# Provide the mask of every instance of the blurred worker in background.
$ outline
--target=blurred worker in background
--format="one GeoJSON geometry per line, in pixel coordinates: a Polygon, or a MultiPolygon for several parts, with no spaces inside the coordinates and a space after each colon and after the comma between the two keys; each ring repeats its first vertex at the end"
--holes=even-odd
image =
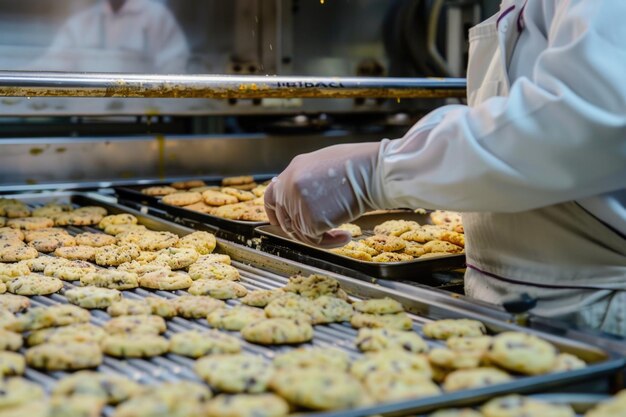
{"type": "Polygon", "coordinates": [[[110,72],[177,73],[185,73],[190,52],[185,36],[175,18],[166,6],[151,0],[104,0],[70,18],[62,28],[45,55],[32,65],[33,69],[48,70],[110,72]]]}
{"type": "Polygon", "coordinates": [[[331,228],[351,220],[369,210],[401,207],[457,210],[463,212],[467,254],[466,295],[497,304],[526,293],[540,300],[534,312],[626,336],[626,84],[622,78],[626,72],[626,1],[568,0],[503,0],[499,13],[470,30],[470,60],[468,70],[468,105],[445,105],[423,118],[401,139],[335,146],[296,157],[268,189],[264,199],[270,220],[298,239],[323,246],[339,246],[351,239],[345,231],[326,233],[331,228]]]}

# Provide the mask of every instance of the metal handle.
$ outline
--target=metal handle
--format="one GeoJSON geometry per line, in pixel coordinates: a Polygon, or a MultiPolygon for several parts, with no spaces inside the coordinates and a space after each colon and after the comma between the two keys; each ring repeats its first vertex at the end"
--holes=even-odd
{"type": "Polygon", "coordinates": [[[403,78],[263,76],[192,75],[117,74],[14,71],[0,71],[0,96],[23,97],[118,97],[141,98],[209,98],[213,99],[290,98],[435,98],[465,97],[466,80],[461,78],[403,78]]]}

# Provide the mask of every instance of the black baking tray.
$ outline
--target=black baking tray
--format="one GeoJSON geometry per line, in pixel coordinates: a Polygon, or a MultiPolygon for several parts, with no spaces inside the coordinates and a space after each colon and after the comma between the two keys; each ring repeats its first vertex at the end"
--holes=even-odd
{"type": "MultiPolygon", "coordinates": [[[[327,250],[294,240],[285,233],[280,227],[271,225],[263,225],[256,228],[258,233],[271,240],[279,242],[285,246],[296,249],[305,254],[343,267],[364,273],[372,277],[392,280],[415,281],[422,281],[424,274],[430,274],[434,272],[465,268],[465,254],[453,254],[404,262],[384,263],[367,262],[336,254],[327,250]]],[[[423,224],[432,224],[429,213],[425,212],[403,211],[398,210],[380,213],[367,214],[351,222],[361,227],[365,237],[373,235],[374,226],[389,220],[411,220],[423,224]]]]}
{"type": "MultiPolygon", "coordinates": [[[[240,235],[245,238],[254,236],[254,232],[257,227],[270,224],[267,222],[260,222],[232,220],[208,214],[198,212],[179,207],[166,204],[162,202],[160,197],[148,196],[142,193],[141,190],[148,187],[157,186],[167,186],[176,180],[167,181],[145,184],[139,184],[113,187],[121,203],[125,201],[129,201],[151,207],[163,212],[164,216],[170,220],[180,224],[187,224],[188,220],[198,223],[210,225],[222,230],[240,235]]],[[[221,182],[222,178],[213,177],[211,178],[196,178],[204,181],[207,186],[221,186],[221,182]]],[[[267,175],[257,175],[253,176],[257,183],[261,183],[271,179],[274,175],[269,174],[267,175]]]]}

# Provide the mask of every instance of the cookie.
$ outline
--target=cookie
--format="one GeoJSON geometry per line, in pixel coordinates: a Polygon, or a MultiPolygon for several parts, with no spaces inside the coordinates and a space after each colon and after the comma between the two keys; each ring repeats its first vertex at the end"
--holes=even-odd
{"type": "Polygon", "coordinates": [[[156,297],[147,297],[143,300],[150,306],[152,314],[160,316],[164,318],[170,318],[174,317],[178,314],[176,306],[173,300],[156,297]]]}
{"type": "Polygon", "coordinates": [[[14,352],[0,351],[0,378],[10,376],[23,375],[25,368],[25,360],[23,356],[19,354],[14,352]]]}
{"type": "Polygon", "coordinates": [[[441,395],[441,389],[427,376],[420,372],[404,372],[398,373],[386,371],[374,371],[365,377],[364,384],[366,388],[376,402],[385,402],[436,396],[441,395]]]}
{"type": "Polygon", "coordinates": [[[196,361],[194,368],[195,372],[212,387],[222,392],[231,393],[259,393],[267,391],[267,385],[274,372],[271,364],[260,357],[247,354],[218,354],[205,357],[196,361]]]}
{"type": "MultiPolygon", "coordinates": [[[[269,217],[268,217],[263,205],[256,205],[245,205],[242,211],[238,214],[239,220],[243,221],[260,222],[269,222],[269,217]]],[[[253,203],[252,202],[247,203],[253,203]]]]}
{"type": "Polygon", "coordinates": [[[121,316],[113,318],[104,324],[103,329],[110,334],[120,334],[124,335],[135,334],[153,334],[155,335],[163,333],[167,330],[167,325],[162,317],[154,315],[137,315],[133,316],[121,316]]]}
{"type": "Polygon", "coordinates": [[[206,186],[205,182],[201,180],[191,180],[187,181],[181,181],[172,183],[171,186],[172,187],[178,190],[183,190],[197,187],[201,187],[206,186]]]}
{"type": "Polygon", "coordinates": [[[176,308],[177,314],[186,318],[196,319],[205,318],[213,311],[224,306],[225,305],[223,301],[215,299],[211,297],[203,296],[193,296],[182,296],[177,298],[172,301],[176,308]]]}
{"type": "Polygon", "coordinates": [[[21,334],[1,329],[0,327],[0,351],[15,351],[19,350],[22,346],[23,342],[21,334]]]}
{"type": "Polygon", "coordinates": [[[383,235],[399,237],[404,233],[409,231],[420,227],[419,223],[414,221],[400,220],[390,220],[382,223],[374,227],[374,233],[378,235],[383,235]]]}
{"type": "Polygon", "coordinates": [[[358,333],[355,344],[358,349],[365,352],[401,349],[408,352],[419,353],[423,353],[428,352],[429,348],[425,341],[416,333],[392,329],[378,328],[361,328],[358,333]]]}
{"type": "Polygon", "coordinates": [[[104,229],[104,233],[108,235],[112,235],[117,236],[124,233],[134,232],[138,233],[139,232],[144,232],[148,230],[145,226],[141,225],[123,224],[117,225],[109,225],[104,229]]]}
{"type": "Polygon", "coordinates": [[[362,235],[363,234],[361,229],[358,225],[350,223],[345,223],[347,224],[342,224],[339,226],[331,230],[347,231],[352,237],[357,237],[362,235]]]}
{"type": "Polygon", "coordinates": [[[7,282],[19,277],[29,275],[31,271],[27,263],[20,262],[16,263],[0,263],[0,282],[7,282]]]}
{"type": "Polygon", "coordinates": [[[277,355],[273,361],[273,365],[279,369],[285,368],[289,369],[298,368],[314,368],[347,371],[350,364],[350,359],[346,353],[336,348],[326,348],[314,347],[312,348],[300,348],[291,350],[277,355]]]}
{"type": "Polygon", "coordinates": [[[494,339],[490,336],[464,337],[453,336],[446,340],[447,347],[454,351],[473,350],[477,350],[483,352],[485,352],[489,350],[494,339]]]}
{"type": "Polygon", "coordinates": [[[4,310],[8,311],[12,313],[18,313],[24,311],[30,307],[30,300],[26,297],[18,295],[10,294],[0,294],[0,310],[4,310]]]}
{"type": "Polygon", "coordinates": [[[406,245],[405,241],[399,237],[382,235],[375,235],[362,240],[361,242],[366,245],[372,248],[380,253],[385,252],[391,252],[400,251],[404,249],[406,245]]]}
{"type": "Polygon", "coordinates": [[[413,261],[414,257],[405,253],[386,252],[382,252],[382,253],[372,258],[371,262],[384,263],[389,263],[404,262],[413,261]]]}
{"type": "MultiPolygon", "coordinates": [[[[45,396],[44,390],[38,385],[25,379],[17,377],[11,378],[0,378],[0,410],[3,410],[3,414],[8,408],[16,408],[24,404],[40,402],[45,396]]],[[[31,417],[36,415],[26,412],[22,413],[16,412],[13,416],[26,416],[31,417]]],[[[37,417],[46,415],[38,414],[37,417]]]]}
{"type": "Polygon", "coordinates": [[[222,206],[230,204],[236,204],[239,200],[235,197],[231,195],[226,194],[219,191],[211,190],[205,190],[201,195],[202,199],[207,205],[214,206],[222,206]]]}
{"type": "Polygon", "coordinates": [[[54,222],[50,219],[46,217],[25,217],[23,218],[14,218],[10,219],[6,222],[7,226],[13,228],[23,230],[36,230],[48,228],[54,226],[54,222]]]}
{"type": "Polygon", "coordinates": [[[177,270],[186,268],[196,262],[199,256],[194,248],[178,248],[172,247],[160,251],[156,259],[157,262],[166,264],[173,270],[177,270]]]}
{"type": "Polygon", "coordinates": [[[169,248],[173,246],[178,242],[179,238],[178,236],[170,232],[165,232],[147,231],[140,235],[137,241],[137,244],[142,251],[157,251],[169,248]]]}
{"type": "Polygon", "coordinates": [[[52,227],[48,228],[28,231],[24,231],[24,241],[29,243],[38,239],[50,237],[72,237],[65,229],[61,228],[52,227]]]}
{"type": "Polygon", "coordinates": [[[426,254],[426,250],[424,249],[423,244],[422,244],[415,242],[407,241],[406,245],[402,253],[406,255],[409,255],[416,258],[426,254]]]}
{"type": "Polygon", "coordinates": [[[446,211],[440,210],[436,210],[429,215],[434,224],[443,228],[447,230],[454,231],[459,233],[463,233],[464,231],[462,223],[462,217],[460,213],[456,212],[446,211]]]}
{"type": "Polygon", "coordinates": [[[189,267],[189,274],[193,280],[207,279],[224,280],[236,281],[240,280],[240,274],[238,270],[230,265],[223,263],[219,263],[197,262],[189,267]]]}
{"type": "Polygon", "coordinates": [[[440,240],[448,242],[460,247],[465,247],[465,236],[464,234],[446,230],[442,232],[440,236],[440,240]]]}
{"type": "Polygon", "coordinates": [[[38,251],[44,253],[50,253],[55,251],[60,248],[65,247],[70,247],[76,245],[75,239],[69,235],[58,235],[54,236],[46,236],[40,237],[30,241],[29,245],[34,248],[38,251]]]}
{"type": "Polygon", "coordinates": [[[468,319],[444,319],[426,323],[423,327],[424,336],[434,339],[446,340],[452,337],[477,337],[485,335],[487,332],[484,324],[479,321],[468,319]]]}
{"type": "Polygon", "coordinates": [[[500,384],[512,381],[512,377],[505,372],[496,368],[488,367],[481,367],[483,368],[465,369],[457,370],[449,374],[445,379],[443,386],[444,391],[454,391],[477,388],[492,385],[500,384]]]}
{"type": "Polygon", "coordinates": [[[265,310],[243,306],[236,306],[229,309],[224,308],[215,310],[208,315],[207,320],[210,325],[214,328],[234,331],[238,331],[249,324],[266,318],[265,310]]]}
{"type": "Polygon", "coordinates": [[[122,264],[116,268],[119,271],[123,271],[133,273],[139,277],[144,275],[148,273],[156,272],[171,273],[171,269],[168,265],[159,262],[141,263],[136,260],[130,262],[122,264]]]}
{"type": "Polygon", "coordinates": [[[175,381],[154,386],[140,394],[126,401],[117,407],[111,417],[154,417],[159,416],[166,417],[197,417],[206,415],[204,410],[207,402],[212,396],[211,391],[204,385],[188,381],[175,381]]]}
{"type": "Polygon", "coordinates": [[[273,318],[252,323],[248,325],[241,330],[242,337],[249,342],[266,345],[294,344],[308,342],[313,338],[313,329],[311,325],[306,322],[282,318],[273,318]]]}
{"type": "Polygon", "coordinates": [[[240,202],[250,201],[255,199],[256,197],[252,192],[239,189],[230,187],[225,187],[221,189],[222,193],[230,195],[235,197],[240,202]]]}
{"type": "Polygon", "coordinates": [[[65,397],[51,397],[49,404],[50,409],[46,417],[101,417],[105,404],[104,400],[85,395],[75,395],[77,396],[65,397]]]}
{"type": "Polygon", "coordinates": [[[175,193],[178,191],[177,189],[169,186],[155,186],[151,187],[148,187],[141,190],[142,194],[150,196],[163,196],[175,193]]]}
{"type": "Polygon", "coordinates": [[[279,396],[272,394],[242,395],[231,396],[223,394],[208,402],[205,409],[206,417],[281,417],[286,416],[289,412],[289,406],[287,402],[279,396]]]}
{"type": "Polygon", "coordinates": [[[83,279],[87,275],[94,272],[96,269],[93,264],[84,261],[77,260],[73,261],[69,261],[62,263],[53,263],[47,266],[44,270],[44,275],[51,276],[67,281],[74,281],[83,279]]]}
{"type": "Polygon", "coordinates": [[[102,217],[106,216],[108,213],[106,209],[102,207],[98,206],[85,206],[75,209],[74,213],[82,215],[85,214],[89,214],[98,215],[102,217]]]}
{"type": "Polygon", "coordinates": [[[109,215],[105,217],[99,222],[98,227],[101,229],[105,229],[106,227],[111,225],[130,224],[134,225],[138,223],[138,219],[134,215],[127,213],[120,214],[114,215],[109,215]]]}
{"type": "Polygon", "coordinates": [[[338,298],[324,295],[313,300],[313,311],[311,315],[312,323],[315,324],[324,324],[336,322],[340,323],[341,322],[350,321],[351,318],[354,312],[352,306],[347,302],[338,298]]]}
{"type": "Polygon", "coordinates": [[[622,390],[616,395],[612,398],[601,402],[585,414],[585,417],[611,417],[624,415],[624,413],[626,410],[626,390],[622,390]]]}
{"type": "Polygon", "coordinates": [[[10,245],[8,246],[0,247],[0,262],[18,262],[26,260],[31,259],[37,258],[39,254],[35,248],[26,246],[18,245],[10,245]]]}
{"type": "Polygon", "coordinates": [[[551,372],[563,372],[577,369],[581,369],[587,366],[586,362],[574,355],[566,353],[561,353],[557,355],[553,368],[552,367],[551,372]]]}
{"type": "MultiPolygon", "coordinates": [[[[55,265],[59,265],[67,263],[69,261],[63,258],[58,258],[50,256],[40,256],[38,257],[20,262],[18,263],[22,265],[26,265],[32,272],[44,272],[47,267],[52,264],[55,265]]],[[[1,268],[2,263],[0,267],[1,268]]]]}
{"type": "Polygon", "coordinates": [[[574,417],[576,414],[570,406],[565,404],[551,404],[530,398],[524,397],[517,395],[509,395],[502,397],[496,398],[489,401],[481,407],[481,411],[485,417],[517,417],[530,416],[553,417],[574,417]]]}
{"type": "Polygon", "coordinates": [[[428,242],[424,244],[423,249],[428,253],[449,253],[454,254],[463,252],[463,248],[454,244],[440,240],[434,240],[428,242]]]}
{"type": "Polygon", "coordinates": [[[170,339],[170,352],[181,355],[196,358],[207,355],[224,354],[233,354],[241,351],[241,344],[237,338],[215,330],[205,331],[190,330],[174,334],[170,339]]]}
{"type": "Polygon", "coordinates": [[[135,273],[125,271],[121,271],[109,269],[99,269],[88,273],[80,278],[81,285],[86,286],[91,286],[119,290],[124,290],[136,288],[139,286],[138,277],[135,273]]]}
{"type": "Polygon", "coordinates": [[[88,246],[71,246],[67,247],[62,247],[58,248],[54,251],[54,255],[65,259],[72,260],[92,261],[95,259],[96,249],[92,247],[88,246]]]}
{"type": "Polygon", "coordinates": [[[112,304],[107,308],[107,312],[110,316],[115,317],[119,316],[140,315],[148,315],[152,314],[152,307],[145,300],[123,299],[112,304]]]}
{"type": "Polygon", "coordinates": [[[141,334],[119,334],[106,336],[101,343],[102,351],[108,355],[116,357],[133,358],[137,358],[158,356],[168,352],[169,346],[168,340],[160,336],[140,333],[141,334]]]}
{"type": "Polygon", "coordinates": [[[337,295],[340,290],[340,284],[336,279],[317,274],[313,274],[308,276],[296,276],[290,277],[288,282],[282,289],[287,292],[292,292],[307,298],[316,298],[323,295],[337,295]]]}
{"type": "Polygon", "coordinates": [[[66,213],[62,213],[55,217],[54,222],[55,226],[93,226],[98,224],[102,220],[103,216],[94,212],[89,212],[85,211],[81,212],[77,211],[66,213]]]}
{"type": "MultiPolygon", "coordinates": [[[[189,210],[197,212],[204,214],[210,214],[210,215],[214,214],[216,206],[211,206],[205,203],[204,204],[204,200],[194,204],[183,206],[183,208],[189,210]]],[[[193,190],[201,192],[205,190],[199,191],[201,190],[193,190]]]]}
{"type": "Polygon", "coordinates": [[[268,186],[266,185],[258,185],[251,189],[251,191],[257,198],[261,198],[264,197],[266,191],[268,186]]]}
{"type": "Polygon", "coordinates": [[[170,291],[188,289],[193,283],[193,281],[187,273],[168,270],[166,269],[159,269],[155,271],[146,273],[139,277],[139,287],[160,290],[166,290],[170,291]]]}
{"type": "Polygon", "coordinates": [[[34,273],[16,278],[6,284],[8,291],[13,294],[29,296],[38,295],[46,295],[55,293],[63,288],[63,282],[56,278],[43,276],[43,275],[34,273]]]}
{"type": "Polygon", "coordinates": [[[27,345],[33,346],[45,343],[61,344],[74,342],[79,343],[99,343],[107,333],[102,328],[89,323],[79,323],[65,326],[49,328],[40,330],[32,331],[27,338],[27,345]]]}
{"type": "Polygon", "coordinates": [[[162,202],[169,205],[178,206],[185,206],[197,203],[202,200],[203,194],[196,192],[179,192],[166,195],[162,198],[162,202]]]}
{"type": "Polygon", "coordinates": [[[338,255],[343,256],[362,261],[371,262],[372,260],[372,256],[366,252],[355,250],[348,249],[344,248],[337,248],[329,250],[333,253],[338,255]]]}
{"type": "Polygon", "coordinates": [[[273,300],[285,295],[285,292],[281,289],[273,289],[271,290],[257,290],[249,291],[247,295],[240,299],[241,303],[247,305],[255,307],[265,307],[273,300]]]}
{"type": "Polygon", "coordinates": [[[353,327],[358,329],[363,328],[382,328],[402,330],[412,330],[412,321],[406,313],[402,312],[400,313],[380,315],[361,313],[354,314],[350,322],[353,327]]]}
{"type": "Polygon", "coordinates": [[[406,241],[421,243],[423,244],[431,241],[440,239],[441,233],[446,230],[438,226],[430,225],[424,225],[417,228],[411,229],[411,230],[401,234],[400,238],[406,241]]]}
{"type": "Polygon", "coordinates": [[[359,301],[353,303],[353,308],[357,311],[362,313],[373,314],[390,314],[403,312],[404,308],[401,303],[395,300],[388,297],[386,297],[379,299],[371,299],[359,301]]]}
{"type": "Polygon", "coordinates": [[[124,263],[132,261],[140,255],[140,251],[138,245],[129,244],[122,246],[117,246],[113,245],[100,247],[95,249],[95,262],[101,266],[118,266],[124,263]]]}
{"type": "Polygon", "coordinates": [[[359,381],[349,374],[336,370],[307,368],[305,369],[282,369],[276,372],[270,383],[272,390],[293,404],[297,406],[315,410],[335,410],[356,407],[361,404],[366,394],[359,381]]]}
{"type": "Polygon", "coordinates": [[[558,352],[552,344],[537,337],[529,334],[514,332],[504,332],[494,337],[491,347],[488,352],[488,357],[492,362],[505,369],[527,375],[538,375],[550,372],[555,367],[556,357],[558,352]]]}
{"type": "Polygon", "coordinates": [[[265,308],[265,314],[270,318],[285,318],[298,320],[310,323],[314,320],[312,318],[315,312],[316,308],[312,300],[292,293],[286,293],[286,294],[270,302],[265,308]]]}
{"type": "Polygon", "coordinates": [[[80,287],[67,290],[64,295],[68,300],[71,303],[87,309],[105,309],[113,303],[122,299],[121,292],[117,290],[92,286],[80,287]]]}
{"type": "Polygon", "coordinates": [[[26,360],[29,366],[39,369],[44,369],[50,371],[62,371],[77,370],[89,368],[94,368],[100,365],[103,359],[102,352],[99,346],[94,343],[74,343],[59,344],[46,343],[35,346],[28,349],[25,354],[26,360]]]}
{"type": "Polygon", "coordinates": [[[101,233],[97,233],[85,232],[75,236],[75,241],[77,245],[84,246],[88,246],[96,248],[110,245],[114,245],[116,242],[116,238],[107,234],[101,233]]]}
{"type": "Polygon", "coordinates": [[[219,263],[231,265],[231,259],[229,255],[214,253],[210,253],[212,254],[201,255],[198,259],[196,263],[209,263],[207,264],[219,263]]]}
{"type": "Polygon", "coordinates": [[[446,348],[439,348],[439,347],[431,350],[428,354],[428,358],[431,364],[440,368],[445,368],[446,370],[478,368],[483,361],[483,356],[485,355],[485,351],[475,350],[453,350],[446,348]]]}
{"type": "Polygon", "coordinates": [[[18,229],[7,227],[0,227],[0,241],[24,241],[25,237],[24,233],[18,229]]]}
{"type": "Polygon", "coordinates": [[[95,372],[91,371],[81,371],[67,376],[57,382],[54,387],[52,393],[53,397],[62,397],[66,399],[77,396],[86,396],[90,398],[95,398],[103,400],[107,404],[115,405],[143,392],[143,387],[135,382],[121,375],[95,372]]]}
{"type": "Polygon", "coordinates": [[[31,308],[17,318],[17,322],[6,329],[20,332],[38,330],[44,328],[60,326],[66,326],[79,323],[87,323],[90,319],[89,311],[76,306],[65,304],[60,304],[47,307],[37,307],[31,308]]]}
{"type": "Polygon", "coordinates": [[[197,231],[180,238],[176,245],[177,247],[182,248],[192,248],[196,250],[199,254],[204,255],[212,253],[215,248],[217,243],[216,239],[214,235],[210,233],[202,231],[197,231]]]}
{"type": "Polygon", "coordinates": [[[350,370],[351,374],[363,381],[369,374],[375,371],[382,371],[400,373],[406,372],[419,373],[423,375],[427,378],[431,378],[432,374],[432,370],[429,362],[425,355],[417,355],[411,352],[400,350],[387,350],[383,351],[367,353],[362,357],[353,362],[350,370]]]}
{"type": "Polygon", "coordinates": [[[71,210],[71,207],[64,206],[53,204],[49,204],[51,205],[47,205],[33,209],[31,215],[34,217],[43,217],[54,218],[58,215],[64,212],[71,210]]]}
{"type": "Polygon", "coordinates": [[[236,176],[234,177],[226,177],[222,179],[222,186],[228,187],[229,186],[240,185],[249,184],[254,182],[254,178],[251,176],[236,176]]]}
{"type": "Polygon", "coordinates": [[[198,296],[206,295],[220,300],[240,298],[247,294],[247,289],[242,285],[232,281],[222,280],[199,279],[192,283],[188,290],[190,294],[198,296]]]}

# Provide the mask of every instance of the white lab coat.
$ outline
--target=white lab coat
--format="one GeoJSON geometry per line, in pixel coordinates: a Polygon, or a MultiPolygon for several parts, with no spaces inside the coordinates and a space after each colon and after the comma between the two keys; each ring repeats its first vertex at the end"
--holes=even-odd
{"type": "Polygon", "coordinates": [[[425,117],[402,138],[382,144],[372,191],[389,207],[430,207],[463,211],[467,241],[468,272],[466,276],[466,293],[496,304],[524,292],[540,298],[537,314],[559,317],[626,335],[626,297],[621,289],[626,289],[626,76],[626,0],[504,0],[498,13],[470,31],[470,62],[468,70],[468,105],[443,106],[425,117]]]}
{"type": "Polygon", "coordinates": [[[59,32],[45,56],[40,58],[35,65],[40,70],[87,71],[96,72],[185,73],[189,54],[189,48],[184,34],[170,11],[162,4],[149,0],[128,0],[118,12],[114,13],[108,2],[102,1],[82,12],[70,18],[59,32]]]}

